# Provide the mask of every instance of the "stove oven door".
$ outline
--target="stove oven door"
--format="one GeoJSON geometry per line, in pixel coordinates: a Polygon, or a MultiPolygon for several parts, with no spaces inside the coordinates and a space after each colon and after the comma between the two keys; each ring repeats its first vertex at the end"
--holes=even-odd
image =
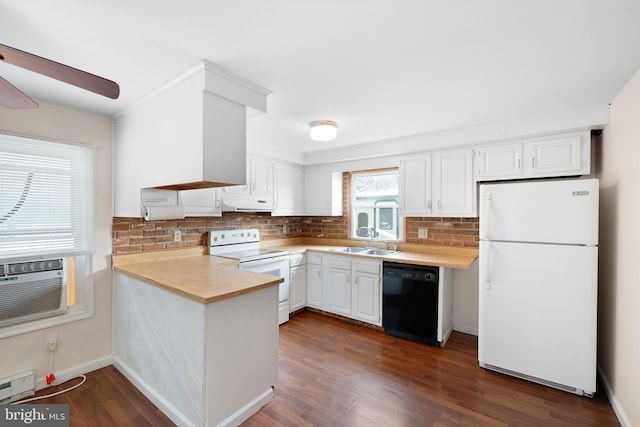
{"type": "Polygon", "coordinates": [[[279,324],[283,324],[289,320],[289,256],[287,255],[249,261],[240,263],[239,268],[241,269],[284,278],[284,282],[279,285],[279,297],[278,302],[279,320],[279,324]]]}

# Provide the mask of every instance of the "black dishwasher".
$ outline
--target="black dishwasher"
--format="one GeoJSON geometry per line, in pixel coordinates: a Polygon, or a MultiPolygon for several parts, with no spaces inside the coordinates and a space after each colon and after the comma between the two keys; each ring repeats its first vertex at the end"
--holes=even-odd
{"type": "Polygon", "coordinates": [[[383,262],[383,309],[382,316],[385,333],[399,337],[423,343],[437,346],[440,344],[437,339],[438,317],[438,306],[439,268],[435,267],[383,262]]]}

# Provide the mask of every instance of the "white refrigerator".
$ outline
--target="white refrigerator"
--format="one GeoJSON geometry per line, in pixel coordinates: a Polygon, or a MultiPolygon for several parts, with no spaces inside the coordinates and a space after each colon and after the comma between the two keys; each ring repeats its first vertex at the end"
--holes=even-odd
{"type": "Polygon", "coordinates": [[[597,291],[598,227],[599,186],[597,179],[486,184],[480,186],[480,240],[478,357],[480,366],[581,395],[593,396],[596,386],[597,291]]]}

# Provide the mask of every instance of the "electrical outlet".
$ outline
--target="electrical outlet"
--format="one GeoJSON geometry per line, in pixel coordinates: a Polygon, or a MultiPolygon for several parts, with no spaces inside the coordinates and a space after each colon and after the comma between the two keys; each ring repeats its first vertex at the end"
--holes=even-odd
{"type": "Polygon", "coordinates": [[[47,335],[46,338],[46,347],[47,351],[55,351],[57,348],[57,344],[58,336],[57,334],[53,334],[51,335],[47,335]]]}
{"type": "Polygon", "coordinates": [[[174,230],[174,242],[180,242],[181,240],[181,230],[177,229],[178,230],[174,230]]]}
{"type": "Polygon", "coordinates": [[[428,237],[428,229],[426,228],[419,228],[418,231],[418,238],[427,239],[428,237]]]}
{"type": "Polygon", "coordinates": [[[285,225],[283,225],[283,234],[286,234],[287,232],[287,226],[285,225]]]}

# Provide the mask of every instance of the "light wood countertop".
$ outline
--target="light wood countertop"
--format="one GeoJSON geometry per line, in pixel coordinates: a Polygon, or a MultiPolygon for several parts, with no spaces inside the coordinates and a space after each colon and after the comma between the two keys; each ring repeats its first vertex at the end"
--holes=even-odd
{"type": "Polygon", "coordinates": [[[183,250],[167,251],[113,256],[113,267],[115,271],[123,273],[129,276],[198,302],[207,304],[241,295],[278,284],[284,281],[281,278],[233,268],[236,263],[227,259],[206,255],[206,248],[200,247],[183,250]]]}
{"type": "MultiPolygon", "coordinates": [[[[233,268],[235,261],[207,255],[207,247],[198,246],[193,248],[157,252],[113,255],[113,266],[114,270],[198,302],[206,304],[233,297],[281,283],[284,279],[233,268]]],[[[264,247],[279,248],[292,254],[310,251],[334,254],[340,256],[362,257],[370,259],[409,264],[437,266],[462,269],[468,269],[478,256],[478,249],[414,244],[399,244],[399,253],[386,256],[376,256],[339,252],[334,250],[348,246],[363,246],[361,241],[315,238],[293,238],[285,239],[266,240],[260,244],[264,247]]]]}
{"type": "MultiPolygon", "coordinates": [[[[301,253],[308,251],[328,253],[343,256],[362,257],[370,259],[401,263],[419,265],[438,266],[461,269],[468,269],[478,256],[478,249],[472,248],[411,244],[398,244],[399,252],[395,254],[386,256],[374,256],[355,253],[344,253],[335,250],[349,246],[362,247],[362,241],[322,239],[318,238],[297,238],[295,239],[281,239],[270,241],[263,241],[262,246],[287,250],[292,254],[301,253]]],[[[391,249],[395,244],[390,244],[391,249]]]]}

